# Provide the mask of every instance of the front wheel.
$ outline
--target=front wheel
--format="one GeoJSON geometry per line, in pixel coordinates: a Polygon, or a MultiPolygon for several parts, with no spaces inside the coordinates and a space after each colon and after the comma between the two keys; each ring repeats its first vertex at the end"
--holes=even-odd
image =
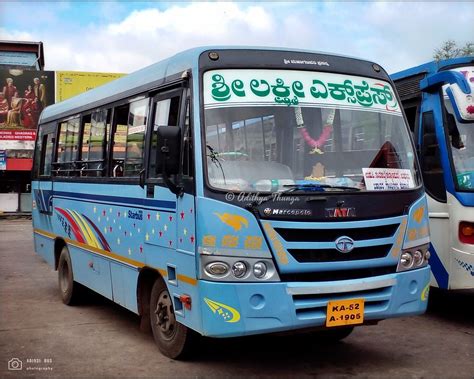
{"type": "Polygon", "coordinates": [[[173,359],[178,359],[183,358],[189,353],[193,338],[193,332],[181,323],[177,322],[174,311],[173,300],[170,295],[163,280],[157,279],[152,288],[150,303],[150,316],[152,332],[156,343],[160,351],[166,356],[173,359]]]}

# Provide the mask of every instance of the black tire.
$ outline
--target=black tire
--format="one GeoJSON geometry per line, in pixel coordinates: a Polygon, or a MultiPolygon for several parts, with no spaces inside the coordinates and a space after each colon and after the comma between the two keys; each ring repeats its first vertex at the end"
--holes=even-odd
{"type": "Polygon", "coordinates": [[[163,280],[157,279],[153,286],[150,298],[150,313],[151,327],[155,342],[162,354],[173,359],[183,359],[189,355],[194,338],[193,331],[182,324],[176,321],[173,304],[173,300],[169,293],[163,280]]]}
{"type": "Polygon", "coordinates": [[[79,283],[74,282],[73,270],[70,256],[68,250],[66,246],[64,246],[61,252],[58,265],[58,280],[61,298],[63,303],[67,305],[72,305],[78,302],[80,296],[80,292],[81,288],[79,283]]]}
{"type": "Polygon", "coordinates": [[[342,340],[349,336],[353,331],[355,327],[351,327],[348,326],[344,327],[340,327],[333,329],[327,329],[318,333],[318,338],[326,342],[337,342],[342,340]]]}

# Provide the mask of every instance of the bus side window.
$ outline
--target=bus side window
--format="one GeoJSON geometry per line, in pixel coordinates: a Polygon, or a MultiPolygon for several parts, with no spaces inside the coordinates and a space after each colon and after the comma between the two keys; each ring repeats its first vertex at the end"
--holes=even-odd
{"type": "Polygon", "coordinates": [[[34,158],[34,163],[32,174],[33,172],[33,178],[35,179],[39,177],[41,169],[42,164],[41,163],[43,159],[44,153],[44,146],[45,134],[43,134],[44,128],[42,125],[38,126],[38,131],[37,142],[35,147],[34,158]]]}
{"type": "Polygon", "coordinates": [[[423,137],[422,141],[421,158],[422,171],[425,187],[429,195],[439,202],[446,202],[446,191],[444,183],[443,170],[441,163],[440,151],[436,136],[433,111],[423,113],[422,118],[423,137]]]}
{"type": "Polygon", "coordinates": [[[133,102],[123,106],[117,107],[115,111],[116,116],[114,124],[112,157],[112,177],[118,177],[122,176],[131,177],[137,177],[143,168],[144,152],[144,146],[146,131],[146,121],[149,98],[133,102]]]}
{"type": "Polygon", "coordinates": [[[79,151],[79,140],[80,118],[74,118],[67,121],[61,122],[59,126],[60,130],[59,135],[59,142],[57,148],[57,161],[53,164],[55,168],[55,172],[57,176],[71,176],[79,174],[79,168],[75,167],[75,163],[78,159],[79,151]]]}
{"type": "Polygon", "coordinates": [[[159,126],[163,125],[172,126],[178,126],[179,118],[180,95],[160,100],[155,102],[155,112],[153,126],[152,141],[150,151],[149,167],[150,177],[156,177],[155,173],[160,174],[162,170],[161,162],[156,162],[157,147],[156,132],[159,126]],[[156,167],[157,163],[159,167],[156,167]]]}
{"type": "Polygon", "coordinates": [[[54,147],[54,133],[50,133],[43,136],[43,139],[41,157],[40,170],[39,175],[42,176],[47,176],[47,177],[51,175],[51,166],[53,157],[54,147]]]}
{"type": "Polygon", "coordinates": [[[51,175],[51,165],[53,157],[54,147],[54,125],[49,124],[49,125],[39,127],[38,140],[35,152],[33,172],[34,179],[51,175]]]}
{"type": "Polygon", "coordinates": [[[106,166],[108,127],[110,123],[110,113],[108,109],[95,111],[92,115],[82,117],[83,121],[82,154],[82,162],[81,175],[86,176],[101,177],[105,173],[106,166]]]}
{"type": "Polygon", "coordinates": [[[112,168],[111,177],[119,177],[123,176],[123,168],[125,156],[127,133],[128,126],[127,125],[128,120],[129,104],[115,108],[115,118],[113,126],[112,149],[112,161],[111,170],[112,168]]]}

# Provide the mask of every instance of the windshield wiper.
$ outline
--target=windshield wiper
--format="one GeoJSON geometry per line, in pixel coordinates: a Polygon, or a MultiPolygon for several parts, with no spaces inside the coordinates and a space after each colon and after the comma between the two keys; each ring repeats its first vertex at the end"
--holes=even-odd
{"type": "Polygon", "coordinates": [[[343,186],[324,184],[314,183],[307,183],[303,184],[291,184],[283,185],[283,187],[289,187],[288,189],[278,193],[282,194],[286,194],[291,193],[297,191],[318,192],[322,192],[328,189],[339,189],[345,191],[360,191],[360,188],[348,186],[343,186]]]}
{"type": "Polygon", "coordinates": [[[219,167],[221,171],[223,176],[224,184],[226,184],[226,181],[224,171],[221,163],[219,160],[219,153],[214,150],[210,145],[206,145],[207,149],[209,149],[210,153],[211,154],[207,155],[211,160],[211,161],[219,167]]]}

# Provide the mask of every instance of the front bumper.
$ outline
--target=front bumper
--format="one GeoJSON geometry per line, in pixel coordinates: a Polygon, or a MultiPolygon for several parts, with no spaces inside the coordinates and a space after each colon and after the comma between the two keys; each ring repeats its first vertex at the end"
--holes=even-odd
{"type": "Polygon", "coordinates": [[[382,320],[387,318],[420,314],[426,311],[431,268],[428,266],[420,269],[381,276],[362,279],[327,282],[255,283],[228,283],[204,281],[199,282],[202,303],[202,335],[217,337],[229,337],[292,330],[313,327],[324,326],[326,321],[326,310],[328,301],[358,298],[365,298],[364,321],[382,320]]]}

